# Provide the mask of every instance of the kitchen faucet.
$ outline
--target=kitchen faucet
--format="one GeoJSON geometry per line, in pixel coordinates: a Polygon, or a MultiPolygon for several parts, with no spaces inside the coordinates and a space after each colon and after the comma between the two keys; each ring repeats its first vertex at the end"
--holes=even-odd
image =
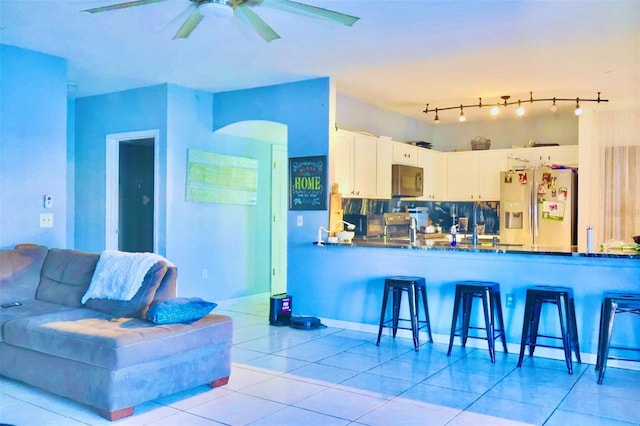
{"type": "Polygon", "coordinates": [[[478,243],[478,229],[477,210],[480,205],[481,204],[477,201],[476,200],[473,204],[472,219],[473,234],[472,235],[472,244],[475,248],[476,247],[478,243]]]}
{"type": "Polygon", "coordinates": [[[409,233],[409,238],[410,244],[415,244],[417,239],[417,220],[416,218],[412,216],[410,220],[409,233]]]}

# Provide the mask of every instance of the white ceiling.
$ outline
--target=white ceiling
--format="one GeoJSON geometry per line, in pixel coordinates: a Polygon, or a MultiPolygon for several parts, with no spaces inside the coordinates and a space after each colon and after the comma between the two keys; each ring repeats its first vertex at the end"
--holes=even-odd
{"type": "MultiPolygon", "coordinates": [[[[361,17],[350,27],[258,6],[253,9],[283,37],[268,44],[256,36],[249,37],[236,26],[236,19],[206,17],[187,39],[171,39],[181,22],[175,19],[190,5],[190,0],[168,0],[136,7],[93,14],[80,12],[87,8],[115,4],[125,0],[14,1],[0,0],[0,42],[67,58],[71,96],[84,96],[167,82],[214,92],[262,86],[325,76],[334,78],[339,93],[418,119],[431,121],[434,116],[421,113],[428,102],[431,108],[477,103],[480,96],[486,104],[497,102],[501,95],[511,95],[511,100],[535,98],[596,98],[598,90],[611,104],[637,102],[640,95],[640,1],[477,1],[385,0],[298,0],[301,2],[361,17]]],[[[460,111],[441,112],[442,122],[456,119],[460,111]]],[[[547,111],[549,105],[529,105],[547,111]]],[[[477,111],[488,116],[488,108],[477,111]]],[[[574,105],[567,103],[564,108],[573,109],[574,105]]],[[[466,110],[472,120],[474,111],[466,110]]]]}

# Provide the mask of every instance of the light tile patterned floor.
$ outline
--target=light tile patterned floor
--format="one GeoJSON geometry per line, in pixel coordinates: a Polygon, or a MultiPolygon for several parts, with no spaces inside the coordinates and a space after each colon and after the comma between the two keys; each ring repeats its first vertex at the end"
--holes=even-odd
{"type": "Polygon", "coordinates": [[[640,425],[640,371],[609,368],[603,385],[597,385],[593,365],[574,365],[574,375],[568,375],[563,361],[542,358],[526,359],[522,368],[516,368],[517,355],[498,353],[496,364],[491,364],[486,350],[455,347],[451,357],[446,357],[446,345],[423,343],[416,354],[409,339],[384,337],[379,347],[375,346],[375,334],[332,328],[308,331],[268,325],[268,300],[257,302],[253,300],[221,302],[216,311],[233,316],[235,326],[232,375],[229,385],[216,389],[203,386],[137,406],[133,416],[114,423],[106,421],[84,406],[11,380],[0,378],[0,423],[22,426],[41,425],[186,425],[322,426],[359,425],[381,426],[394,425],[640,425]]]}

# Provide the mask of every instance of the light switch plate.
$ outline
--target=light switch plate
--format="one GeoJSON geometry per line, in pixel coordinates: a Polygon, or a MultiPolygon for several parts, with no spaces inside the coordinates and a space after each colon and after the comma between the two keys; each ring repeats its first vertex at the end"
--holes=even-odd
{"type": "Polygon", "coordinates": [[[42,213],[40,214],[39,223],[41,228],[53,228],[53,214],[51,213],[42,213]]]}
{"type": "Polygon", "coordinates": [[[296,221],[297,219],[297,226],[299,227],[303,226],[303,217],[302,215],[298,215],[296,221]]]}

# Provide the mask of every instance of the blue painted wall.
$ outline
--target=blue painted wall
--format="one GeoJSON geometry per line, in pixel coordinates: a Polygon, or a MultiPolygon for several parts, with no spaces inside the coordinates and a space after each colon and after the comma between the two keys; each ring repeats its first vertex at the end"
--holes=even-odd
{"type": "MultiPolygon", "coordinates": [[[[330,114],[330,85],[328,77],[311,80],[246,90],[216,93],[214,97],[213,127],[217,129],[234,122],[248,120],[265,120],[283,123],[288,126],[288,157],[315,155],[328,155],[328,149],[330,114]]],[[[310,272],[307,267],[309,261],[313,262],[315,255],[311,242],[315,237],[319,226],[326,226],[329,212],[325,211],[288,211],[288,288],[293,290],[294,297],[306,298],[306,291],[299,286],[307,282],[310,272]],[[297,215],[303,216],[303,226],[296,226],[297,215]]]]}
{"type": "Polygon", "coordinates": [[[168,87],[167,134],[166,156],[169,160],[167,164],[166,231],[166,256],[179,266],[179,292],[181,296],[197,296],[212,300],[218,300],[268,292],[270,285],[270,196],[271,168],[271,145],[262,141],[217,134],[212,131],[212,94],[172,85],[168,87]],[[252,158],[258,160],[258,197],[256,206],[226,204],[186,202],[185,198],[188,149],[195,149],[242,157],[252,158]]]}
{"type": "Polygon", "coordinates": [[[51,246],[63,247],[67,245],[67,127],[67,67],[65,59],[0,44],[0,248],[13,247],[16,243],[35,242],[51,246]],[[54,214],[54,228],[39,228],[39,215],[44,212],[54,214]],[[43,197],[46,193],[53,197],[53,206],[50,210],[43,207],[43,197]]]}
{"type": "MultiPolygon", "coordinates": [[[[160,154],[160,182],[166,182],[166,157],[163,153],[166,145],[167,101],[167,89],[165,85],[149,87],[97,96],[81,98],[76,101],[75,132],[75,249],[97,252],[104,250],[105,244],[106,138],[108,134],[158,129],[160,134],[159,138],[160,154]]],[[[163,183],[160,188],[156,188],[162,204],[164,202],[165,190],[163,183]]],[[[158,244],[158,252],[164,254],[166,250],[163,239],[158,244]]],[[[160,216],[160,228],[164,229],[165,216],[163,212],[160,216]]]]}
{"type": "Polygon", "coordinates": [[[433,141],[433,125],[391,112],[348,96],[336,93],[336,126],[340,129],[355,131],[364,131],[381,136],[391,136],[393,140],[402,142],[409,141],[433,141]]]}
{"type": "MultiPolygon", "coordinates": [[[[420,276],[426,279],[430,314],[433,332],[448,337],[451,325],[455,283],[461,280],[482,280],[500,282],[503,305],[507,293],[514,294],[514,308],[503,307],[508,342],[519,348],[522,329],[526,288],[532,285],[560,285],[574,288],[581,352],[596,354],[601,299],[603,290],[640,291],[640,261],[633,259],[625,259],[494,253],[455,252],[429,250],[327,246],[313,248],[314,253],[300,259],[300,270],[306,271],[306,280],[290,282],[290,291],[294,296],[294,310],[323,318],[368,325],[376,330],[379,323],[385,277],[399,275],[420,276]]],[[[540,327],[541,334],[559,335],[557,311],[545,306],[540,327]]],[[[640,334],[622,333],[617,336],[627,346],[640,346],[640,334]]],[[[482,325],[480,306],[478,301],[473,311],[475,324],[482,325]]],[[[623,331],[627,319],[621,317],[616,319],[623,331]]],[[[405,310],[408,303],[405,296],[403,303],[405,310]]]]}

